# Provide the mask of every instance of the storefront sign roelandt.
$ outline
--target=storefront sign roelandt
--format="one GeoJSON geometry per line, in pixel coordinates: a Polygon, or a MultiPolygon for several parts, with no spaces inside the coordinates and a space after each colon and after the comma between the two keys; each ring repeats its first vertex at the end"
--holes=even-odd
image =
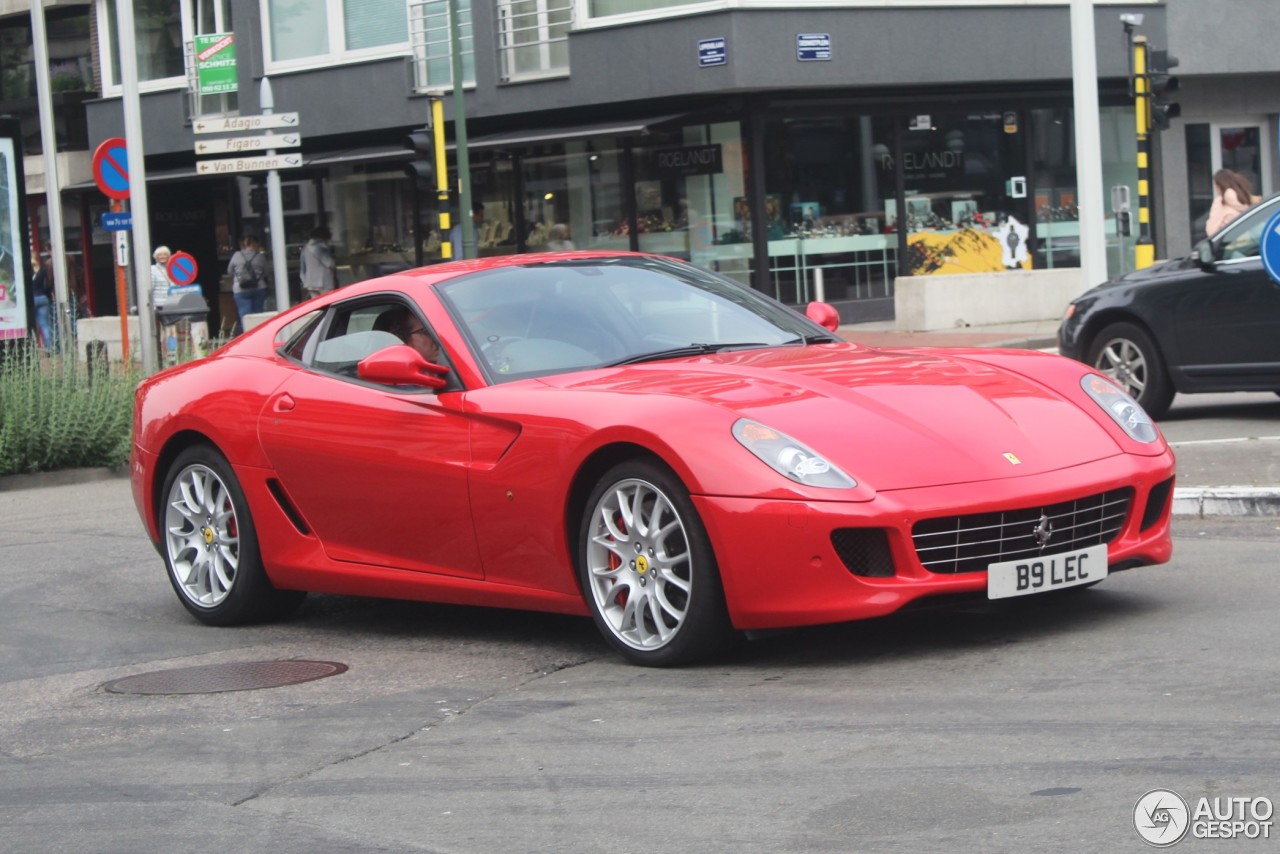
{"type": "Polygon", "coordinates": [[[709,144],[670,147],[655,150],[654,155],[657,172],[663,177],[672,177],[721,174],[723,170],[722,165],[721,145],[717,143],[709,144]]]}

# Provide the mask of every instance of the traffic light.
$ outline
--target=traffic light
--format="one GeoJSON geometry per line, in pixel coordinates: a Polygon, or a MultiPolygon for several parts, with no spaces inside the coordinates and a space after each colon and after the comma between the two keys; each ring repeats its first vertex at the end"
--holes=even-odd
{"type": "Polygon", "coordinates": [[[1167,50],[1149,50],[1147,75],[1149,85],[1152,127],[1157,130],[1165,130],[1169,128],[1171,119],[1179,117],[1181,113],[1180,104],[1169,100],[1168,95],[1179,90],[1180,86],[1179,79],[1167,72],[1179,64],[1179,60],[1169,55],[1167,50]]]}
{"type": "Polygon", "coordinates": [[[429,190],[435,188],[435,161],[433,133],[429,126],[412,131],[405,139],[404,146],[414,152],[413,159],[405,165],[405,173],[413,181],[418,189],[429,190]]]}

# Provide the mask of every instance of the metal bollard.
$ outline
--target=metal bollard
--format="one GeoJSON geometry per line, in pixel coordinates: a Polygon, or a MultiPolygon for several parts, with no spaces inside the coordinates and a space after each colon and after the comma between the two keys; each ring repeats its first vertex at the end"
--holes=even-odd
{"type": "Polygon", "coordinates": [[[86,360],[89,380],[92,382],[98,376],[107,377],[109,372],[108,347],[106,341],[91,340],[85,343],[86,353],[86,360]]]}

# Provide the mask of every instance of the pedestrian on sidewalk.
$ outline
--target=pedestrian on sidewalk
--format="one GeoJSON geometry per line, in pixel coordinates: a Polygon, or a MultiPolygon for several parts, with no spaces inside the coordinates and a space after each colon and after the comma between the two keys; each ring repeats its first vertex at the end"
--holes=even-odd
{"type": "Polygon", "coordinates": [[[310,299],[335,289],[337,284],[336,263],[329,241],[332,235],[328,228],[322,225],[312,229],[308,242],[301,251],[299,270],[304,299],[310,299]]]}
{"type": "Polygon", "coordinates": [[[235,252],[229,262],[228,270],[233,286],[233,298],[237,308],[238,317],[233,332],[236,336],[245,330],[244,319],[248,315],[262,312],[265,308],[266,286],[269,280],[268,270],[262,246],[255,234],[245,234],[241,240],[241,248],[235,252]]]}
{"type": "Polygon", "coordinates": [[[32,280],[33,298],[36,324],[41,346],[48,350],[55,350],[57,343],[57,329],[56,316],[53,317],[54,323],[50,323],[52,310],[56,303],[53,270],[50,253],[45,251],[41,252],[37,262],[38,268],[32,280]]]}

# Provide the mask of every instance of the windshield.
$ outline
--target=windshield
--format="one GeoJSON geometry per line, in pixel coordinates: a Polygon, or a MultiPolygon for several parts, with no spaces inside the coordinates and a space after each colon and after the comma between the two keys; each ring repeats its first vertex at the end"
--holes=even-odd
{"type": "Polygon", "coordinates": [[[794,311],[728,279],[679,262],[653,257],[622,257],[535,263],[486,271],[452,279],[438,286],[439,293],[493,382],[620,364],[737,349],[840,340],[794,311]]]}

